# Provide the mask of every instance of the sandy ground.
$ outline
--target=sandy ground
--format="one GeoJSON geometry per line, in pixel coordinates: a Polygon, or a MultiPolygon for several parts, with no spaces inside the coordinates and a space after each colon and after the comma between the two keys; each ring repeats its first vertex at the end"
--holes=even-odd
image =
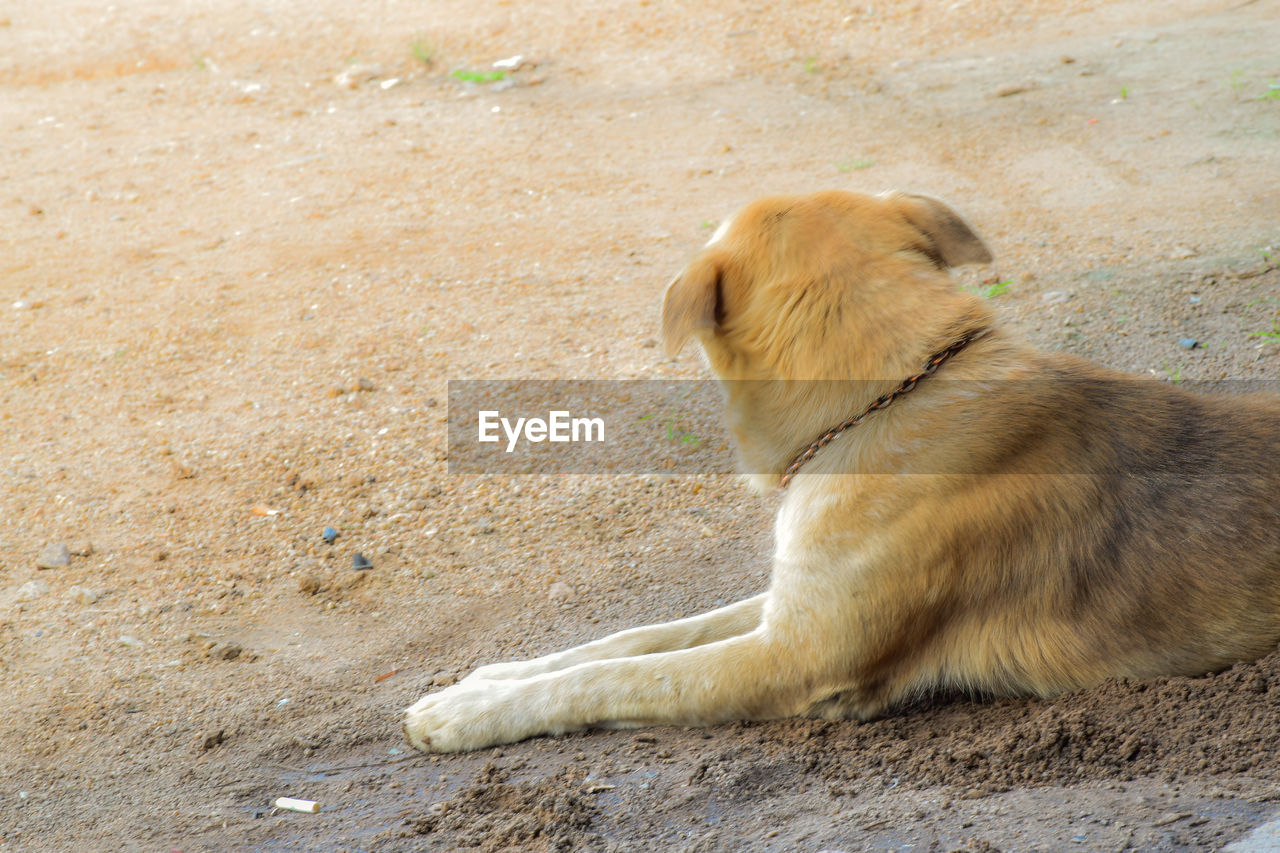
{"type": "Polygon", "coordinates": [[[1277,1],[834,3],[387,0],[379,3],[128,0],[109,6],[54,0],[0,6],[0,848],[16,850],[889,850],[1195,850],[1220,848],[1279,809],[1280,655],[1211,677],[1116,685],[1051,701],[985,703],[946,697],[870,725],[794,722],[546,738],[463,757],[419,757],[400,742],[398,709],[480,663],[544,652],[634,624],[696,612],[759,591],[767,577],[772,499],[751,497],[732,477],[497,477],[449,475],[444,451],[448,378],[699,378],[695,354],[668,361],[654,345],[660,292],[723,215],[761,193],[837,187],[926,191],[956,202],[996,251],[996,264],[958,275],[965,286],[1008,285],[992,299],[1039,344],[1168,381],[1280,377],[1280,57],[1277,1]],[[500,80],[461,79],[516,54],[529,62],[500,80]],[[279,794],[321,801],[319,816],[273,812],[279,794]],[[39,570],[41,552],[62,542],[68,564],[39,570]],[[374,568],[351,570],[356,551],[374,568]]]}

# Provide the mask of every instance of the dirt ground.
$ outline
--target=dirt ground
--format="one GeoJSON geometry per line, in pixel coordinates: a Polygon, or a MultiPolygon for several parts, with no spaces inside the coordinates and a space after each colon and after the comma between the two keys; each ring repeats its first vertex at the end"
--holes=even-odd
{"type": "Polygon", "coordinates": [[[6,850],[1070,850],[1216,850],[1280,810],[1280,655],[1204,678],[1118,683],[1051,701],[984,702],[943,697],[873,724],[790,722],[547,737],[474,755],[426,758],[401,743],[399,709],[481,663],[542,653],[642,622],[690,614],[757,592],[766,582],[774,499],[753,497],[731,477],[450,476],[444,451],[448,378],[700,378],[696,354],[669,361],[654,344],[661,291],[723,215],[760,194],[834,187],[925,191],[954,201],[996,251],[995,265],[961,272],[1039,344],[1168,381],[1280,377],[1280,4],[1276,0],[856,2],[396,0],[361,5],[330,0],[125,0],[113,4],[0,2],[0,844],[6,850]],[[272,810],[280,794],[322,802],[318,816],[272,810]],[[71,552],[65,566],[36,568],[48,545],[71,552]],[[519,55],[525,64],[494,80],[492,62],[519,55]]]}

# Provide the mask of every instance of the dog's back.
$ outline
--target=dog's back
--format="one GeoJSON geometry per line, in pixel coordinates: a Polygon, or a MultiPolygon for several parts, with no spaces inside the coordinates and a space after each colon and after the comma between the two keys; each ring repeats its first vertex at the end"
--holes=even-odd
{"type": "Polygon", "coordinates": [[[895,695],[882,697],[886,704],[928,685],[945,684],[984,692],[1052,694],[1114,677],[1204,673],[1265,654],[1280,641],[1280,396],[1190,393],[1176,387],[1117,374],[1074,358],[1036,354],[1037,365],[1016,379],[976,383],[934,383],[932,402],[901,414],[938,418],[931,460],[916,464],[924,479],[907,490],[931,492],[918,534],[901,529],[894,535],[919,543],[905,570],[884,589],[886,603],[921,600],[905,590],[932,585],[927,606],[898,621],[913,636],[892,644],[899,654],[868,663],[887,670],[864,672],[865,681],[895,695]]]}

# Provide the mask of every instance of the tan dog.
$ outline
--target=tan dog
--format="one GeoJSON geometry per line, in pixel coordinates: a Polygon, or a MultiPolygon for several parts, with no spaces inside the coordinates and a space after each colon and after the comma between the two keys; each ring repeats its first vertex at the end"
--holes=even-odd
{"type": "Polygon", "coordinates": [[[594,726],[693,725],[799,715],[869,719],[899,700],[940,688],[987,694],[1048,696],[1111,678],[1203,673],[1263,655],[1280,641],[1280,397],[1196,396],[1170,385],[1126,378],[1070,356],[1039,352],[996,322],[982,299],[955,288],[944,268],[991,259],[986,247],[954,212],[930,198],[896,194],[877,197],[831,192],[758,201],[726,224],[666,293],[662,328],[669,352],[695,337],[726,389],[728,419],[742,461],[759,489],[776,488],[793,461],[824,435],[784,492],[776,526],[776,556],[768,592],[709,614],[632,630],[536,660],[488,666],[409,708],[404,726],[411,744],[424,751],[460,751],[594,726]],[[907,394],[901,388],[928,363],[937,371],[907,394]],[[867,410],[857,426],[831,430],[867,410]]]}

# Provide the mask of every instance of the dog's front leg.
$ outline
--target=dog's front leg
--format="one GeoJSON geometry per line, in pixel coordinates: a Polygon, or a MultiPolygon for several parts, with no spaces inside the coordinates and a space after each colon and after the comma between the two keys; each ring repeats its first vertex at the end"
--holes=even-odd
{"type": "Polygon", "coordinates": [[[440,692],[426,696],[406,711],[405,732],[411,744],[422,751],[453,752],[472,750],[543,734],[560,734],[593,726],[625,728],[656,724],[705,725],[740,719],[770,719],[793,715],[803,709],[809,696],[810,673],[788,644],[773,641],[763,627],[747,634],[678,651],[590,662],[525,679],[497,680],[469,679],[440,692]]]}
{"type": "Polygon", "coordinates": [[[571,667],[588,661],[638,656],[690,648],[744,634],[755,629],[759,624],[766,594],[762,594],[710,612],[666,623],[637,627],[564,651],[529,660],[493,664],[480,667],[463,681],[526,678],[571,667]]]}

